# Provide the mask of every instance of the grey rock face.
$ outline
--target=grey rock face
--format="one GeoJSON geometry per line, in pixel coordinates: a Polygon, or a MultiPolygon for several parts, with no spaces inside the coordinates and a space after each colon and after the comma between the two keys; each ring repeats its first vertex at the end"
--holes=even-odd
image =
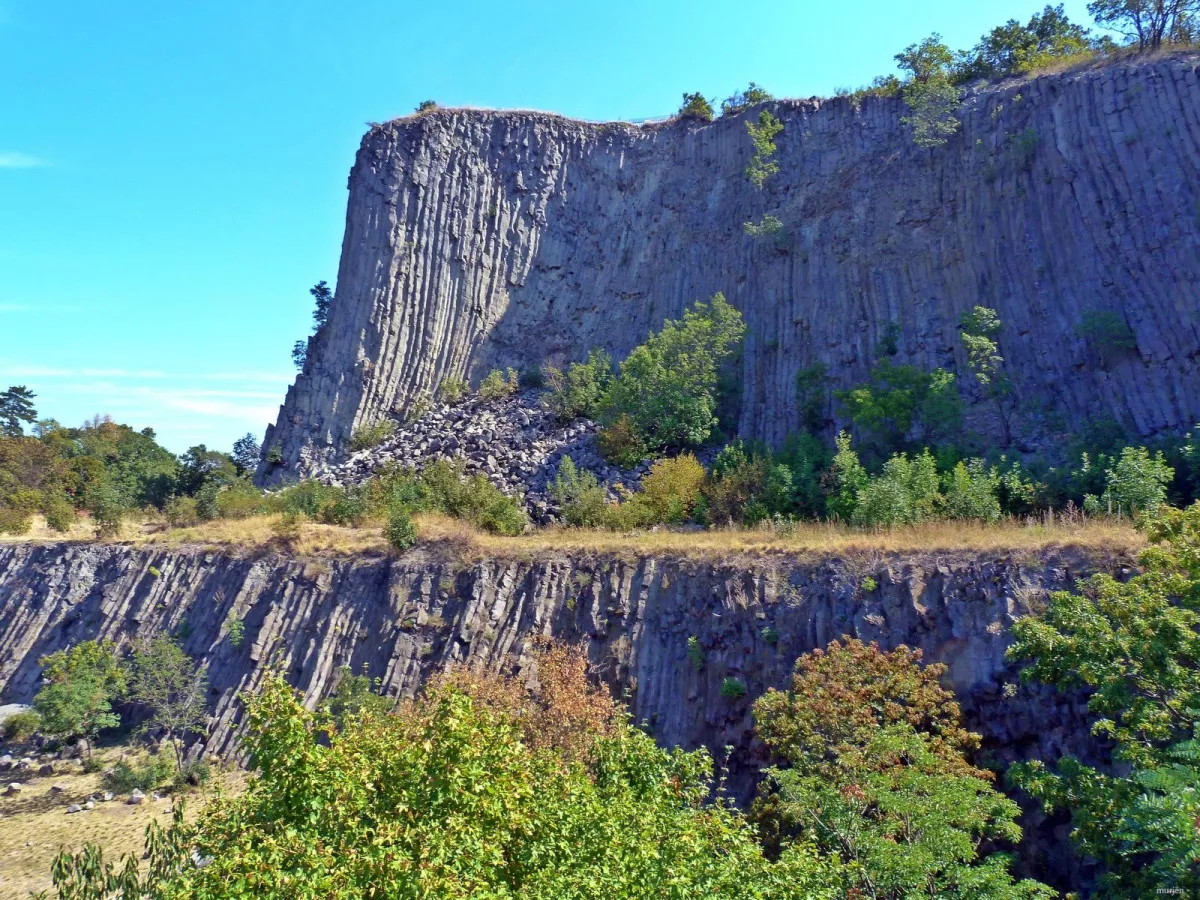
{"type": "MultiPolygon", "coordinates": [[[[959,316],[977,304],[995,307],[1004,325],[999,338],[1021,409],[1039,411],[1037,425],[1050,435],[1088,417],[1114,416],[1142,435],[1189,426],[1200,417],[1200,80],[1195,54],[1036,78],[967,94],[959,133],[940,149],[918,149],[899,120],[907,111],[898,99],[779,101],[768,105],[786,125],[777,142],[780,172],[762,193],[743,174],[751,149],[744,124],[758,109],[708,124],[594,125],[538,113],[442,110],[373,127],[364,138],[349,179],[349,203],[335,305],[263,446],[279,448],[284,463],[259,469],[264,484],[295,477],[334,455],[358,426],[375,422],[453,376],[477,380],[492,367],[563,364],[600,345],[620,358],[666,318],[720,290],[743,312],[749,325],[742,360],[740,433],[775,443],[798,425],[796,372],[823,363],[835,388],[863,381],[885,341],[894,338],[897,362],[967,371],[956,331],[959,316]],[[1128,325],[1137,345],[1110,358],[1090,347],[1077,328],[1089,312],[1112,312],[1128,325]],[[769,213],[785,223],[776,239],[751,239],[742,225],[769,213]]],[[[975,425],[994,428],[978,403],[975,425]]]]}

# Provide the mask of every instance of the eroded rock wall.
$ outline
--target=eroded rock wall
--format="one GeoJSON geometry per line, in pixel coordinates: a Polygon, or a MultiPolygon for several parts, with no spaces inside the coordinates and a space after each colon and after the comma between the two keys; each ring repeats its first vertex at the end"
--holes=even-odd
{"type": "Polygon", "coordinates": [[[962,128],[943,148],[918,149],[899,120],[907,110],[896,98],[768,103],[786,125],[777,142],[780,172],[761,193],[743,175],[751,150],[744,123],[759,110],[705,124],[684,121],[662,125],[588,124],[539,113],[441,110],[376,126],[365,136],[350,175],[347,221],[334,308],[266,441],[283,459],[259,471],[266,483],[297,476],[332,454],[360,424],[372,422],[451,376],[478,378],[493,366],[524,367],[579,359],[594,345],[621,356],[664,319],[720,290],[744,312],[749,327],[742,360],[740,431],[774,443],[798,425],[795,374],[817,362],[827,366],[833,387],[863,381],[884,342],[893,341],[897,361],[966,371],[955,327],[961,313],[980,303],[997,309],[1004,325],[999,340],[1022,409],[1044,432],[1068,431],[1085,417],[1114,416],[1142,435],[1189,426],[1200,411],[1200,56],[1184,56],[1043,77],[970,93],[962,104],[962,128]],[[1077,328],[1088,312],[1111,312],[1130,327],[1137,348],[1109,355],[1089,347],[1077,328]],[[742,226],[768,213],[785,223],[777,239],[751,239],[742,226]]]}

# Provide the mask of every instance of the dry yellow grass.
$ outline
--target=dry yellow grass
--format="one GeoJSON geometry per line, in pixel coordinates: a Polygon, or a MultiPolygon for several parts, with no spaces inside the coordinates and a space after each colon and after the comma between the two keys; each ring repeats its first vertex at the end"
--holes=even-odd
{"type": "MultiPolygon", "coordinates": [[[[801,523],[793,526],[704,530],[661,529],[628,533],[591,529],[543,528],[518,537],[493,536],[459,520],[428,514],[414,517],[419,537],[418,549],[461,559],[494,558],[524,558],[551,553],[632,556],[665,556],[696,559],[785,555],[812,558],[869,553],[968,552],[1027,552],[1059,547],[1134,554],[1144,546],[1143,536],[1126,520],[1081,517],[1010,520],[994,525],[952,521],[941,521],[892,529],[867,531],[824,523],[801,523]]],[[[379,526],[349,528],[305,522],[288,538],[278,533],[279,515],[265,515],[236,520],[219,520],[185,528],[170,529],[159,523],[128,523],[116,541],[130,546],[205,547],[234,551],[269,549],[289,555],[365,556],[391,553],[379,526]]],[[[64,537],[35,527],[35,531],[19,540],[39,542],[62,541],[64,537]]],[[[83,528],[67,540],[92,539],[90,529],[83,528]]]]}
{"type": "MultiPolygon", "coordinates": [[[[0,900],[27,898],[31,892],[51,889],[50,869],[54,858],[63,849],[77,850],[89,843],[101,845],[107,858],[115,859],[130,851],[141,853],[146,825],[155,817],[165,826],[171,818],[171,800],[150,800],[138,806],[130,805],[120,796],[79,813],[67,815],[66,808],[73,803],[83,804],[92,794],[103,790],[100,773],[84,774],[77,762],[61,763],[65,770],[55,776],[34,779],[25,783],[22,793],[13,797],[0,796],[0,900]],[[63,785],[65,792],[52,794],[51,785],[63,785]]],[[[226,792],[237,791],[246,777],[242,772],[221,772],[212,786],[188,794],[186,809],[190,820],[215,795],[217,784],[226,792]]],[[[108,763],[118,759],[122,751],[111,750],[99,755],[108,763]]]]}

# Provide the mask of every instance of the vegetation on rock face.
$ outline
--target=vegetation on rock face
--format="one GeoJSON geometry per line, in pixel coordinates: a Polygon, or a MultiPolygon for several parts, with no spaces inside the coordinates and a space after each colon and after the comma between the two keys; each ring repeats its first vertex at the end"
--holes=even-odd
{"type": "Polygon", "coordinates": [[[701,93],[684,93],[683,102],[677,116],[683,119],[693,119],[706,122],[712,120],[714,116],[714,111],[711,103],[701,93]]]}
{"type": "Polygon", "coordinates": [[[117,727],[121,718],[112,710],[112,704],[123,696],[128,680],[128,671],[123,662],[116,656],[111,642],[85,641],[69,649],[56,652],[38,660],[43,670],[44,685],[34,698],[33,705],[41,720],[39,729],[44,735],[62,740],[84,739],[87,755],[91,755],[91,746],[100,731],[117,727]]]}
{"type": "Polygon", "coordinates": [[[1017,621],[1011,658],[1032,661],[1023,676],[1067,689],[1087,688],[1089,710],[1097,716],[1092,732],[1111,741],[1114,767],[1100,770],[1073,758],[1017,765],[1009,772],[1013,780],[1052,810],[1070,811],[1073,824],[1072,837],[1081,852],[1105,865],[1105,896],[1128,897],[1200,890],[1200,695],[1200,503],[1183,510],[1165,510],[1146,522],[1152,545],[1141,557],[1141,573],[1124,582],[1105,575],[1094,575],[1075,592],[1052,593],[1045,614],[1017,621]]]}

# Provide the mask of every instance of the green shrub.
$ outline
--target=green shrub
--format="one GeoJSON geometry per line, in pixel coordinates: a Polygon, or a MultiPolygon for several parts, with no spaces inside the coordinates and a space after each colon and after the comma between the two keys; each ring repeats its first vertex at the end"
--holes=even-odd
{"type": "Polygon", "coordinates": [[[962,404],[958,394],[955,375],[939,368],[931,372],[923,372],[912,366],[900,365],[884,360],[872,370],[868,383],[853,389],[834,393],[853,423],[860,439],[874,459],[882,458],[927,443],[943,442],[960,431],[962,417],[962,404]]]}
{"type": "Polygon", "coordinates": [[[173,527],[185,527],[195,525],[200,521],[197,509],[197,500],[193,497],[177,496],[170,499],[164,508],[164,513],[168,523],[173,527]]]}
{"type": "Polygon", "coordinates": [[[518,373],[514,368],[508,368],[505,373],[501,373],[498,369],[494,369],[484,378],[479,387],[478,396],[483,400],[488,401],[501,399],[514,395],[519,389],[520,385],[518,373]]]}
{"type": "Polygon", "coordinates": [[[184,762],[173,775],[171,779],[171,790],[178,791],[193,787],[200,787],[208,783],[212,774],[212,765],[206,760],[201,758],[184,762]]]}
{"type": "Polygon", "coordinates": [[[599,415],[601,404],[614,377],[612,361],[608,353],[598,348],[593,348],[588,355],[586,361],[570,364],[565,373],[549,366],[545,371],[545,381],[549,390],[542,401],[561,421],[567,421],[583,416],[594,418],[599,415]]]}
{"type": "Polygon", "coordinates": [[[364,524],[368,516],[366,500],[363,491],[357,488],[347,488],[339,491],[332,501],[323,506],[319,513],[319,520],[326,524],[353,527],[358,527],[364,524]]]}
{"type": "Polygon", "coordinates": [[[127,509],[120,493],[114,485],[108,482],[101,482],[89,490],[86,502],[98,537],[105,538],[112,537],[119,533],[127,509]]]}
{"type": "Polygon", "coordinates": [[[835,439],[836,451],[832,461],[829,476],[832,489],[827,499],[827,512],[832,518],[847,523],[853,521],[858,505],[860,492],[868,483],[869,475],[862,465],[856,452],[852,449],[850,436],[841,431],[835,439]]]}
{"type": "Polygon", "coordinates": [[[692,454],[684,454],[673,459],[663,459],[654,463],[642,480],[639,493],[630,501],[643,504],[654,524],[661,523],[679,524],[688,521],[703,487],[706,476],[704,468],[692,454]]]}
{"type": "Polygon", "coordinates": [[[721,111],[723,116],[736,114],[751,106],[774,99],[770,93],[755,83],[751,81],[746,90],[741,92],[736,92],[721,103],[721,111]]]}
{"type": "Polygon", "coordinates": [[[681,107],[677,115],[681,118],[690,118],[702,121],[712,121],[714,114],[713,106],[701,93],[684,93],[681,107]]]}
{"type": "Polygon", "coordinates": [[[437,395],[442,402],[453,405],[461,401],[470,391],[469,385],[463,378],[451,377],[445,379],[438,388],[437,395]]]}
{"type": "Polygon", "coordinates": [[[231,646],[239,650],[245,641],[245,625],[242,619],[231,618],[228,623],[227,634],[231,646]]]}
{"type": "Polygon", "coordinates": [[[1126,447],[1122,451],[1119,459],[1113,467],[1106,472],[1106,489],[1100,500],[1100,507],[1114,514],[1132,516],[1142,512],[1155,513],[1166,501],[1166,488],[1174,476],[1174,470],[1166,463],[1161,451],[1152,456],[1145,447],[1126,447]]]}
{"type": "Polygon", "coordinates": [[[1110,311],[1090,311],[1084,315],[1076,330],[1084,340],[1100,366],[1106,369],[1122,355],[1136,350],[1137,342],[1132,330],[1123,317],[1110,311]]]}
{"type": "Polygon", "coordinates": [[[319,518],[323,509],[332,504],[344,493],[343,489],[323,485],[312,478],[287,487],[271,496],[269,504],[273,511],[300,516],[315,520],[319,518]]]}
{"type": "Polygon", "coordinates": [[[563,456],[549,491],[554,500],[560,505],[564,522],[574,527],[600,527],[608,521],[609,507],[605,490],[590,471],[578,469],[571,456],[563,456]]]}
{"type": "Polygon", "coordinates": [[[697,636],[689,636],[687,643],[687,656],[694,669],[698,672],[703,668],[704,662],[704,653],[697,636]]]}
{"type": "Polygon", "coordinates": [[[384,419],[371,425],[363,425],[354,430],[349,441],[349,449],[353,452],[359,452],[373,448],[379,445],[396,431],[396,422],[391,419],[384,419]]]}
{"type": "Polygon", "coordinates": [[[148,794],[159,787],[170,784],[177,772],[177,767],[171,754],[161,752],[151,755],[135,766],[124,760],[118,761],[103,777],[103,783],[106,788],[118,794],[127,794],[136,789],[148,794]]]}
{"type": "Polygon", "coordinates": [[[16,742],[22,742],[36,734],[41,724],[41,717],[34,709],[28,709],[11,715],[3,721],[3,735],[5,740],[16,742]]]}
{"type": "Polygon", "coordinates": [[[33,527],[33,514],[28,510],[11,506],[0,504],[0,534],[9,534],[17,536],[24,535],[33,527]]]}
{"type": "Polygon", "coordinates": [[[759,113],[758,122],[746,121],[746,126],[755,151],[746,169],[747,177],[754,187],[762,190],[767,179],[779,171],[778,163],[774,159],[776,148],[775,139],[784,127],[781,121],[768,110],[764,109],[759,113]]]}
{"type": "Polygon", "coordinates": [[[75,510],[71,503],[64,497],[60,495],[51,495],[45,499],[41,508],[48,527],[52,530],[59,533],[66,533],[70,531],[76,520],[75,510]]]}
{"type": "Polygon", "coordinates": [[[611,463],[622,468],[632,468],[638,465],[646,458],[647,450],[641,434],[632,418],[627,414],[622,414],[597,434],[597,448],[605,459],[611,463]]]}
{"type": "Polygon", "coordinates": [[[748,453],[742,441],[738,440],[724,447],[714,462],[712,474],[705,486],[706,512],[709,523],[719,525],[735,523],[756,524],[774,516],[782,516],[791,513],[794,474],[787,465],[774,462],[768,453],[748,453]]]}
{"type": "Polygon", "coordinates": [[[958,519],[974,519],[995,523],[1001,516],[1001,508],[998,496],[1000,485],[1000,476],[995,468],[988,468],[982,459],[973,459],[966,462],[959,462],[943,479],[946,515],[958,519]]]}
{"type": "Polygon", "coordinates": [[[942,502],[936,463],[927,450],[911,458],[902,454],[897,454],[887,461],[880,475],[869,479],[866,485],[858,491],[857,505],[850,520],[855,524],[866,526],[891,526],[925,521],[935,516],[942,502]]]}
{"type": "Polygon", "coordinates": [[[747,687],[741,680],[733,677],[725,677],[722,682],[720,689],[720,696],[727,699],[738,699],[744,696],[747,692],[747,687]]]}
{"type": "Polygon", "coordinates": [[[421,479],[429,493],[429,506],[457,518],[464,519],[492,533],[514,535],[522,533],[527,525],[527,519],[519,502],[515,499],[507,496],[481,474],[464,476],[464,463],[460,461],[453,464],[439,460],[431,464],[422,472],[421,479]]]}
{"type": "Polygon", "coordinates": [[[397,551],[402,552],[416,545],[417,537],[416,529],[409,515],[401,509],[397,509],[389,515],[384,532],[386,538],[390,546],[397,551]]]}
{"type": "Polygon", "coordinates": [[[647,450],[656,451],[694,447],[707,441],[717,423],[716,412],[719,368],[735,354],[745,330],[741,314],[717,293],[709,303],[698,302],[685,312],[682,320],[667,320],[661,329],[632,351],[621,364],[619,374],[607,391],[601,419],[609,428],[626,415],[647,450]]]}

